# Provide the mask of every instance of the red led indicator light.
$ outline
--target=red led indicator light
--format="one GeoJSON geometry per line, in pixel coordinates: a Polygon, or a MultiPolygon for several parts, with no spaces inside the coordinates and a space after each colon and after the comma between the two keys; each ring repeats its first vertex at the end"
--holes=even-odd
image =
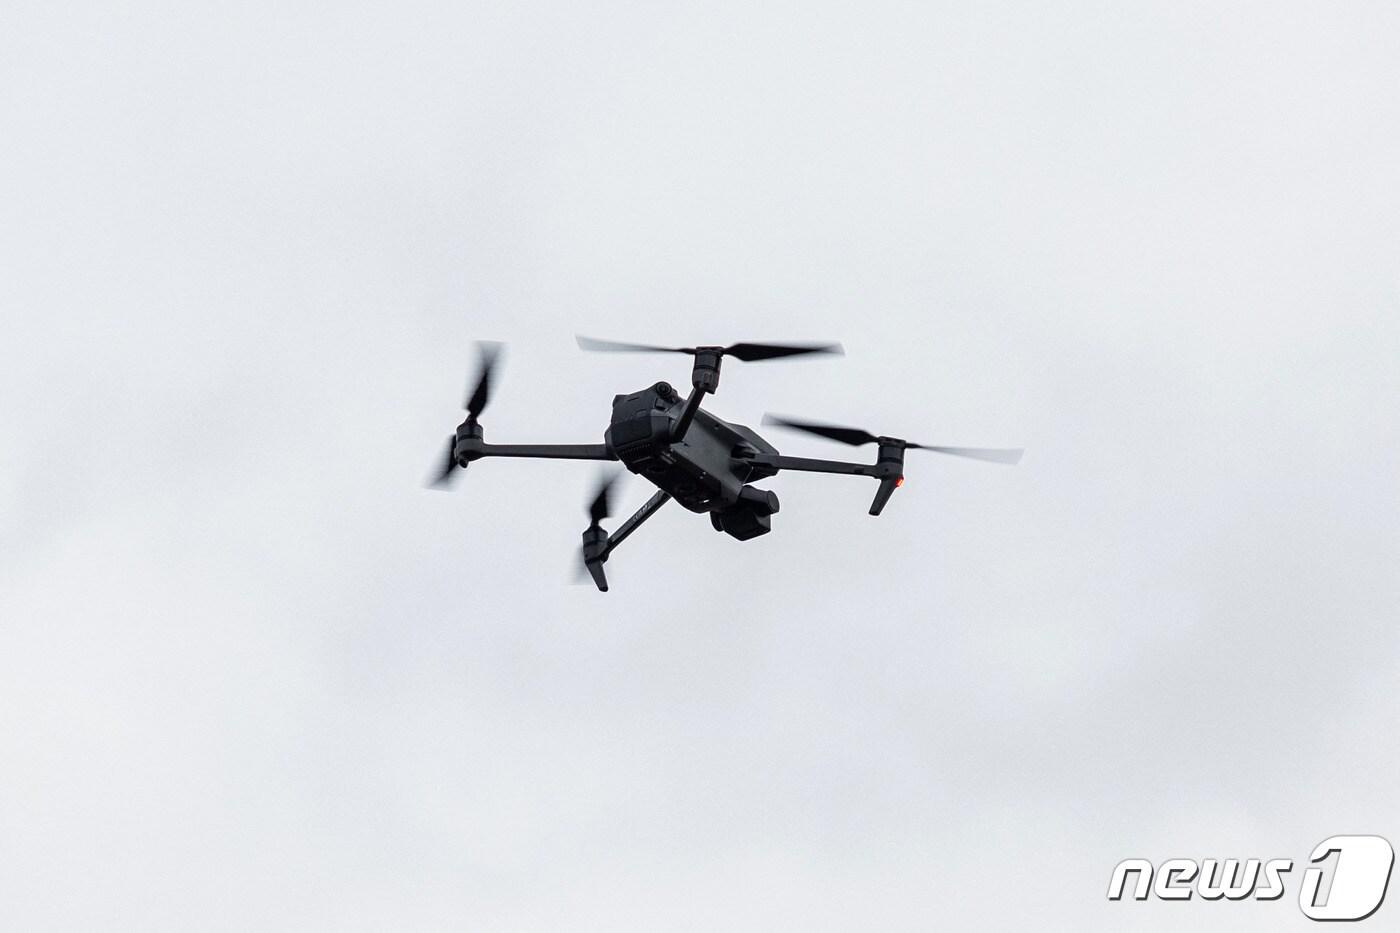
{"type": "Polygon", "coordinates": [[[904,478],[905,477],[901,476],[896,479],[895,483],[895,487],[897,488],[902,486],[904,482],[904,478]]]}

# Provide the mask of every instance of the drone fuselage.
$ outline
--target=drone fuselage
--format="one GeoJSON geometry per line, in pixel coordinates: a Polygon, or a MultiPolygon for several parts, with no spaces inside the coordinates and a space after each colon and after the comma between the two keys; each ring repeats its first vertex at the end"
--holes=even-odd
{"type": "Polygon", "coordinates": [[[668,383],[661,382],[642,390],[614,398],[611,422],[605,437],[608,447],[631,472],[643,476],[691,512],[710,513],[715,527],[743,540],[769,531],[769,516],[779,509],[776,494],[749,486],[751,482],[773,476],[777,469],[751,460],[757,454],[777,454],[777,450],[749,427],[727,422],[700,408],[679,439],[676,435],[687,403],[668,383]]]}

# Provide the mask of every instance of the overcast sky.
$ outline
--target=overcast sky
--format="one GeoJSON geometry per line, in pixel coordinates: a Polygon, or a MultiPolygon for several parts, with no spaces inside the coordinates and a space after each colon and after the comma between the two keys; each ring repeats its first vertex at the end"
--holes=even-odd
{"type": "MultiPolygon", "coordinates": [[[[0,15],[0,926],[28,930],[765,929],[1304,930],[1296,890],[1312,845],[1337,832],[1400,836],[1400,490],[1400,271],[1400,10],[1392,3],[433,4],[10,3],[0,15]],[[779,475],[773,534],[741,544],[671,505],[613,555],[610,594],[568,585],[596,464],[482,461],[448,494],[421,487],[460,411],[476,338],[510,343],[485,428],[491,441],[598,443],[615,393],[689,376],[683,358],[581,354],[576,334],[664,343],[840,339],[846,358],[727,366],[714,413],[755,427],[765,410],[856,425],[938,444],[1027,447],[1018,468],[916,454],[883,517],[865,515],[874,483],[846,477],[779,475]],[[1128,857],[1294,858],[1288,895],[1275,903],[1108,903],[1111,868],[1128,857]]],[[[786,454],[843,455],[837,444],[764,430],[786,454]]],[[[641,505],[650,487],[628,475],[617,511],[641,505]]],[[[1369,925],[1400,919],[1395,895],[1369,925]]]]}

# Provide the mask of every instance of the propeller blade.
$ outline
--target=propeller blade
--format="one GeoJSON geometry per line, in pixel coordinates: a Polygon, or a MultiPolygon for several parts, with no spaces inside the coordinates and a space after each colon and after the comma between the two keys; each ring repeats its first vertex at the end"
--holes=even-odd
{"type": "Polygon", "coordinates": [[[427,485],[431,488],[438,489],[448,489],[451,485],[450,480],[455,470],[458,466],[454,456],[455,444],[456,439],[454,434],[448,438],[445,458],[439,471],[430,481],[427,485]]]}
{"type": "Polygon", "coordinates": [[[923,449],[946,454],[974,459],[1011,465],[1016,465],[1022,457],[1025,449],[996,449],[970,448],[909,444],[910,449],[923,449]]]}
{"type": "MultiPolygon", "coordinates": [[[[877,436],[860,429],[794,420],[766,413],[761,422],[766,425],[776,425],[803,431],[855,446],[871,443],[880,440],[877,436]]],[[[1025,449],[995,449],[940,446],[903,442],[890,437],[889,440],[902,444],[906,449],[922,449],[957,456],[1012,465],[1019,463],[1025,449]]]]}
{"type": "Polygon", "coordinates": [[[470,418],[475,419],[479,417],[489,400],[493,372],[501,350],[501,343],[483,341],[478,343],[480,358],[480,374],[474,389],[467,398],[464,406],[470,418]]]}
{"type": "Polygon", "coordinates": [[[585,563],[580,553],[574,562],[571,577],[568,584],[576,586],[591,582],[590,576],[585,563]]]}
{"type": "Polygon", "coordinates": [[[578,586],[586,584],[596,586],[603,591],[607,592],[606,577],[604,573],[602,586],[598,586],[598,582],[595,573],[603,573],[602,569],[599,565],[597,572],[583,559],[581,550],[576,556],[573,566],[571,579],[567,581],[570,585],[578,586]]]}
{"type": "Polygon", "coordinates": [[[576,340],[580,348],[587,351],[604,352],[670,352],[694,354],[695,348],[678,348],[610,341],[591,338],[576,334],[576,340]]]}
{"type": "MultiPolygon", "coordinates": [[[[742,361],[758,361],[807,354],[843,354],[844,350],[839,343],[816,344],[812,343],[778,344],[752,343],[743,342],[720,348],[724,355],[742,361]]],[[[668,352],[694,355],[698,349],[694,347],[669,347],[602,340],[576,335],[577,344],[584,350],[610,352],[668,352]]]]}
{"type": "Polygon", "coordinates": [[[589,507],[588,512],[593,526],[597,526],[611,514],[609,498],[611,489],[618,477],[615,472],[601,481],[597,492],[589,507]]]}
{"type": "Polygon", "coordinates": [[[822,344],[782,344],[736,343],[724,349],[725,355],[742,361],[759,361],[806,354],[827,354],[844,355],[844,351],[840,343],[822,344]]]}
{"type": "Polygon", "coordinates": [[[878,438],[865,430],[794,420],[765,413],[762,420],[762,424],[781,426],[814,434],[853,446],[858,446],[875,442],[878,438]]]}

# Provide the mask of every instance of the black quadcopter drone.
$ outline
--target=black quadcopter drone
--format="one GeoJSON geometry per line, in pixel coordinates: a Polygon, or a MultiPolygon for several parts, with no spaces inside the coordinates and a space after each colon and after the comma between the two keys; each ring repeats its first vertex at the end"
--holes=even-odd
{"type": "Polygon", "coordinates": [[[895,489],[902,485],[905,450],[917,449],[1010,464],[1019,462],[1023,450],[967,448],[925,445],[861,430],[764,415],[763,423],[801,430],[850,445],[878,444],[874,464],[785,456],[749,427],[722,420],[700,407],[705,395],[717,391],[723,357],[749,362],[812,354],[841,354],[840,344],[739,344],[675,348],[602,341],[577,337],[580,348],[593,351],[668,352],[692,355],[691,394],[683,398],[668,382],[660,382],[632,394],[615,396],[609,425],[602,444],[487,444],[479,419],[488,402],[500,344],[481,343],[481,373],[465,404],[467,417],[447,443],[445,460],[430,486],[446,489],[455,472],[482,457],[501,457],[617,461],[657,486],[659,491],[610,535],[600,525],[609,515],[610,479],[604,482],[589,507],[591,522],[583,534],[582,560],[600,591],[609,590],[603,566],[615,548],[670,499],[695,513],[708,513],[714,528],[744,541],[771,531],[771,516],[780,509],[776,494],[750,485],[784,470],[872,476],[879,483],[868,514],[879,515],[895,489]]]}

